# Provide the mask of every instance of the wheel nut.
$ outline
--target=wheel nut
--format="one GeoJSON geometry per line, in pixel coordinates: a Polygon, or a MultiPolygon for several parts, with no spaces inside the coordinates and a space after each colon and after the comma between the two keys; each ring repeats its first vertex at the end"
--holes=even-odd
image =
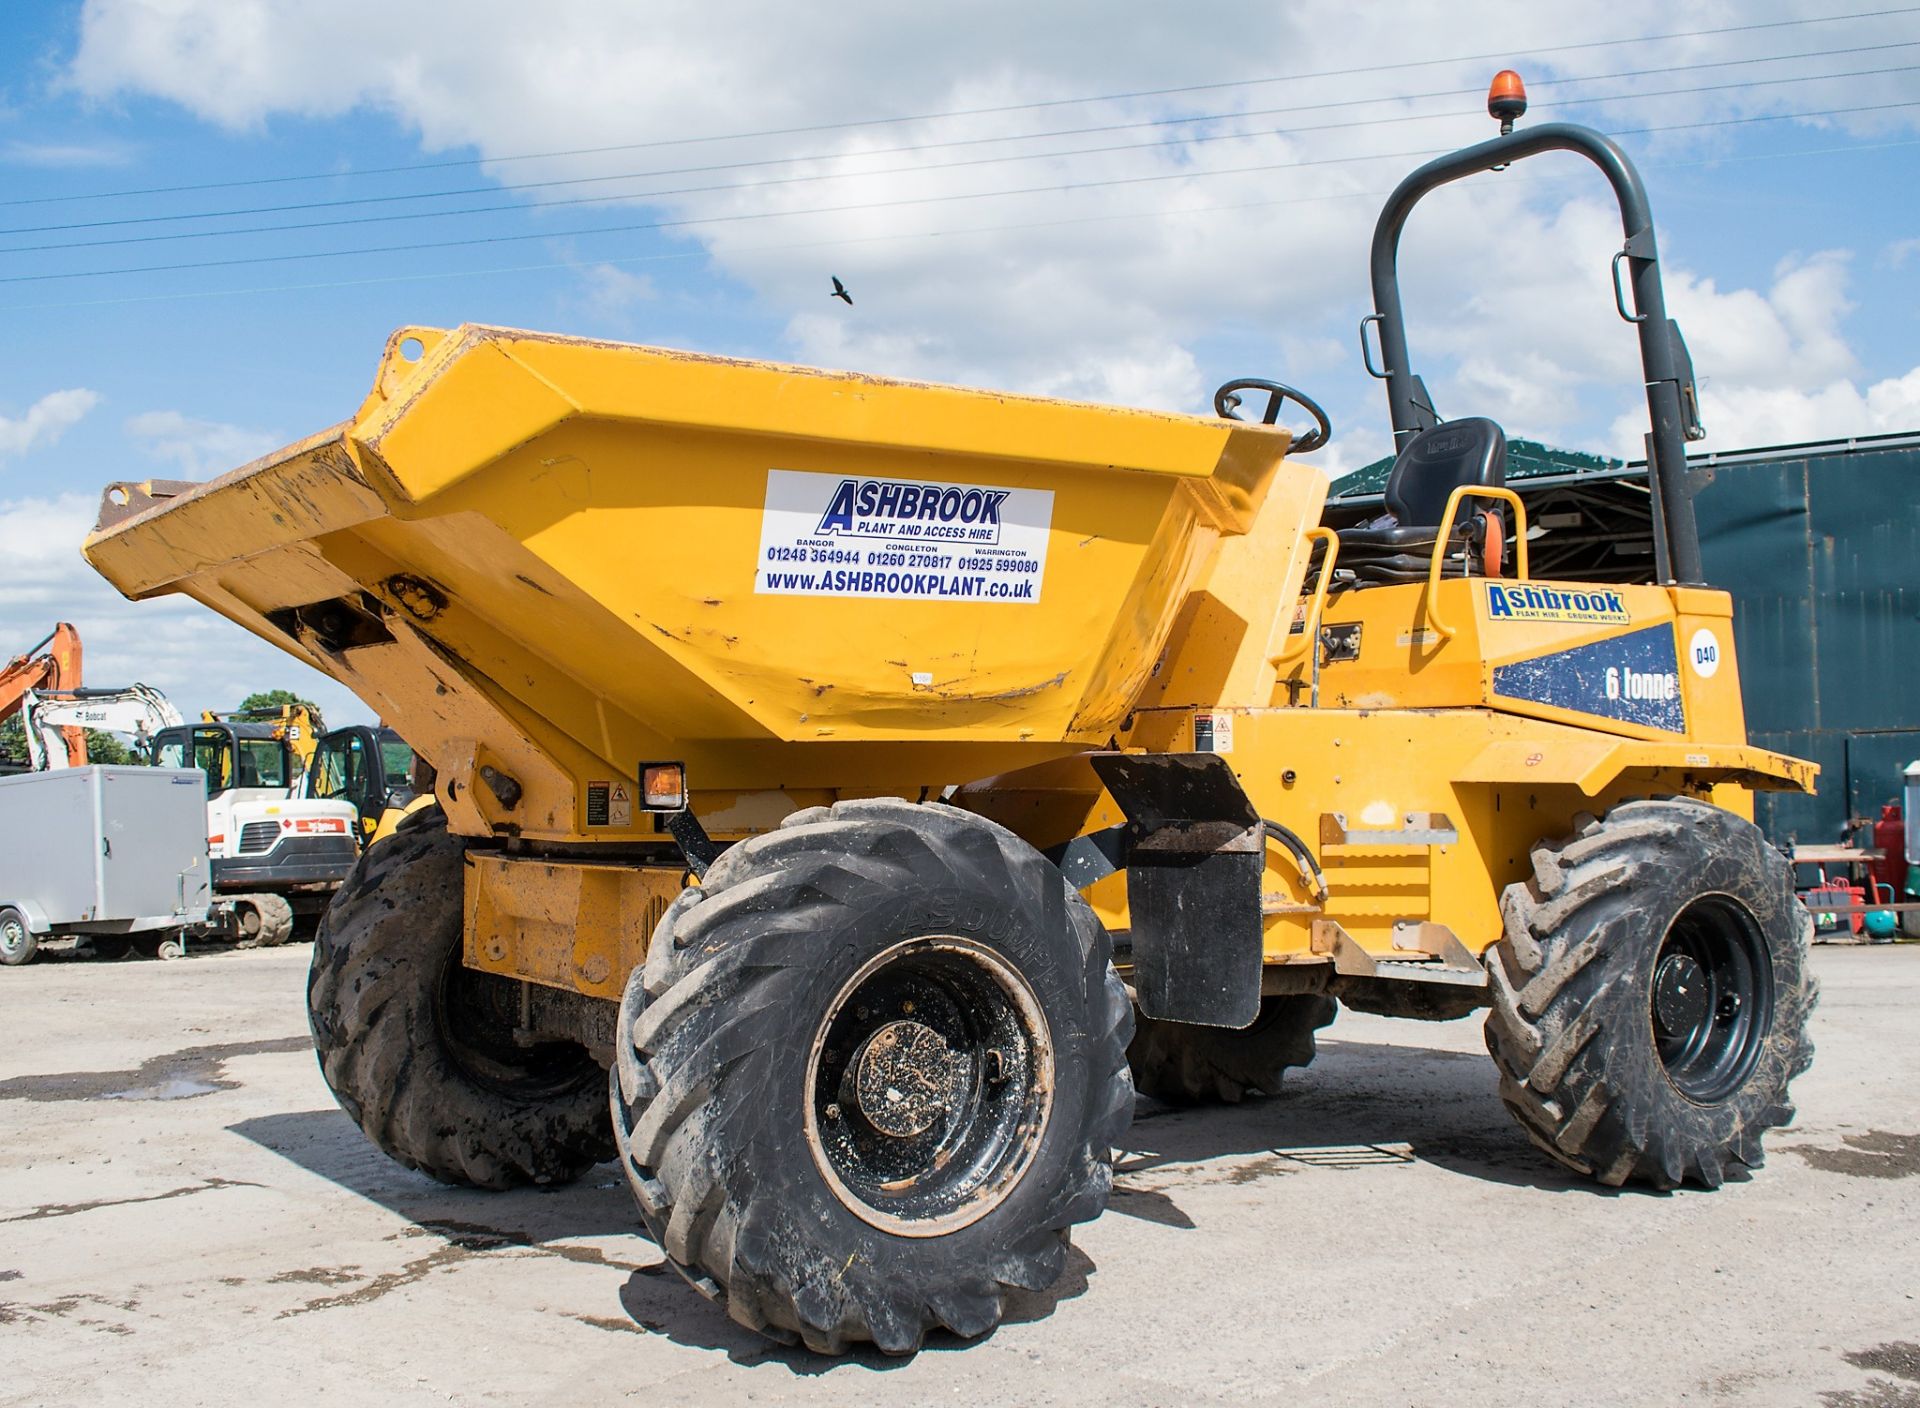
{"type": "Polygon", "coordinates": [[[841,1116],[841,1110],[838,1102],[827,1104],[823,1112],[825,1117],[831,1121],[838,1121],[841,1116]]]}
{"type": "Polygon", "coordinates": [[[913,1013],[915,1009],[915,1003],[910,999],[902,1001],[901,1010],[903,1014],[909,1015],[913,1013]]]}

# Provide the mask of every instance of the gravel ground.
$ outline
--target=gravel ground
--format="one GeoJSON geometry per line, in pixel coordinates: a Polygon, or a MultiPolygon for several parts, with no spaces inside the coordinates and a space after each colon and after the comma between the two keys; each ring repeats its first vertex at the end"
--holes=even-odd
{"type": "Polygon", "coordinates": [[[1608,1193],[1564,1177],[1532,1150],[1501,1108],[1476,1020],[1432,1026],[1343,1013],[1286,1096],[1226,1110],[1180,1114],[1143,1100],[1107,1216],[1080,1232],[1062,1285],[1019,1302],[1006,1325],[980,1343],[936,1340],[914,1360],[828,1359],[770,1346],[738,1328],[659,1265],[612,1166],[565,1190],[492,1194],[446,1189],[384,1160],[335,1107],[319,1078],[304,1029],[305,950],[207,952],[179,962],[42,962],[0,977],[0,1404],[95,1403],[134,1392],[145,1405],[310,1402],[346,1405],[541,1403],[1096,1404],[1803,1404],[1826,1408],[1920,1408],[1920,946],[1817,949],[1819,1057],[1796,1089],[1801,1122],[1771,1137],[1767,1169],[1715,1193],[1608,1193]]]}

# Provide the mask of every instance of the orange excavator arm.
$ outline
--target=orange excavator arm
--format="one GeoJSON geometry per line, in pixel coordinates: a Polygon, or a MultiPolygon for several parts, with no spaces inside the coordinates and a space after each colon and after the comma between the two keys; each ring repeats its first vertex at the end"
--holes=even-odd
{"type": "MultiPolygon", "coordinates": [[[[0,722],[18,712],[23,696],[30,690],[74,690],[83,684],[82,646],[78,630],[69,623],[59,621],[50,634],[0,669],[0,722]]],[[[84,728],[63,727],[61,731],[71,766],[86,766],[88,759],[84,728]]]]}

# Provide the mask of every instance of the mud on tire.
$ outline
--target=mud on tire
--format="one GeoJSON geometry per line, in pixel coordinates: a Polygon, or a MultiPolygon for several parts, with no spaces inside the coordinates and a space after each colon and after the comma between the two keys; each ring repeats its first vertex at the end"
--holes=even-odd
{"type": "Polygon", "coordinates": [[[1139,1017],[1127,1055],[1139,1093],[1175,1104],[1237,1103],[1250,1093],[1274,1095],[1280,1091],[1285,1069],[1310,1065],[1316,1053],[1315,1031],[1331,1023],[1338,1011],[1337,1001],[1322,994],[1266,996],[1254,1023],[1244,1029],[1205,1027],[1139,1017]]]}
{"type": "Polygon", "coordinates": [[[1134,1093],[1124,1055],[1133,1017],[1101,924],[1052,866],[1010,831],[954,807],[863,800],[798,813],[780,830],[734,847],[669,909],[624,997],[612,1090],[616,1133],[642,1218],[673,1265],[745,1327],[830,1354],[866,1340],[888,1353],[912,1353],[936,1326],[971,1338],[999,1324],[1009,1288],[1046,1289],[1062,1274],[1071,1225],[1098,1216],[1109,1198],[1112,1150],[1130,1121],[1134,1093]],[[939,1031],[951,1080],[913,1126],[913,1068],[885,1084],[887,1103],[874,1103],[864,1076],[875,1051],[917,1022],[916,1043],[939,1031]],[[895,1181],[863,1182],[873,1153],[921,1161],[895,1181]],[[1004,1008],[1043,1022],[996,1027],[1004,1008]],[[1044,1051],[1052,1066],[1045,1080],[1030,1079],[1044,1051]],[[997,1045],[968,1047],[970,1031],[997,1045]]]}
{"type": "Polygon", "coordinates": [[[1806,965],[1812,920],[1793,894],[1788,866],[1752,824],[1719,808],[1684,799],[1625,803],[1600,820],[1585,817],[1568,840],[1534,847],[1534,877],[1503,895],[1505,934],[1488,965],[1492,1003],[1485,1029],[1489,1049],[1501,1070],[1501,1098],[1535,1144],[1562,1164],[1616,1186],[1632,1180],[1668,1190],[1688,1180],[1717,1188],[1729,1171],[1760,1167],[1764,1131],[1792,1120],[1787,1086],[1813,1059],[1806,1028],[1818,988],[1806,965]]]}
{"type": "Polygon", "coordinates": [[[513,981],[467,970],[458,962],[462,928],[464,840],[449,834],[437,811],[432,820],[371,845],[334,898],[316,938],[309,984],[309,1018],[323,1075],[340,1104],[379,1148],[400,1163],[445,1182],[495,1189],[566,1182],[613,1155],[602,1071],[582,1047],[560,1041],[524,1050],[512,1040],[518,993],[513,981]]]}

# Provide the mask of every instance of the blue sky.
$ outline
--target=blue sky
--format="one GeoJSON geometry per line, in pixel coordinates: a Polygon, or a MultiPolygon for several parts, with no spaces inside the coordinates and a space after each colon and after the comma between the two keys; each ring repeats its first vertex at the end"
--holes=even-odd
{"type": "MultiPolygon", "coordinates": [[[[1366,307],[1365,241],[1382,193],[1429,151],[1492,135],[1476,93],[1508,61],[1529,78],[1536,121],[1567,117],[1626,134],[1653,196],[1672,302],[1693,346],[1715,448],[1920,427],[1920,68],[1920,9],[1858,3],[1377,6],[1291,5],[1223,32],[1162,5],[906,7],[849,2],[827,28],[791,6],[574,4],[100,0],[6,6],[0,25],[0,559],[0,655],[25,647],[59,616],[81,624],[93,682],[153,681],[188,709],[229,705],[249,687],[311,688],[339,719],[366,712],[340,690],[189,602],[123,604],[77,558],[98,488],[110,478],[208,476],[346,415],[364,394],[385,335],[398,324],[500,323],[1195,411],[1227,376],[1276,375],[1324,399],[1338,431],[1320,463],[1351,469],[1386,448],[1384,399],[1360,371],[1352,328],[1366,307]],[[347,219],[366,223],[248,235],[224,229],[347,219]],[[213,260],[273,260],[194,270],[110,271],[213,260]],[[825,298],[834,272],[855,291],[851,310],[825,298]],[[379,217],[477,206],[496,210],[415,220],[379,217]],[[244,182],[219,189],[114,196],[148,188],[244,182]]],[[[1605,265],[1620,236],[1598,178],[1565,161],[1535,163],[1437,199],[1415,219],[1403,263],[1416,360],[1449,415],[1492,414],[1516,433],[1616,453],[1638,441],[1632,336],[1611,312],[1605,265]]]]}

